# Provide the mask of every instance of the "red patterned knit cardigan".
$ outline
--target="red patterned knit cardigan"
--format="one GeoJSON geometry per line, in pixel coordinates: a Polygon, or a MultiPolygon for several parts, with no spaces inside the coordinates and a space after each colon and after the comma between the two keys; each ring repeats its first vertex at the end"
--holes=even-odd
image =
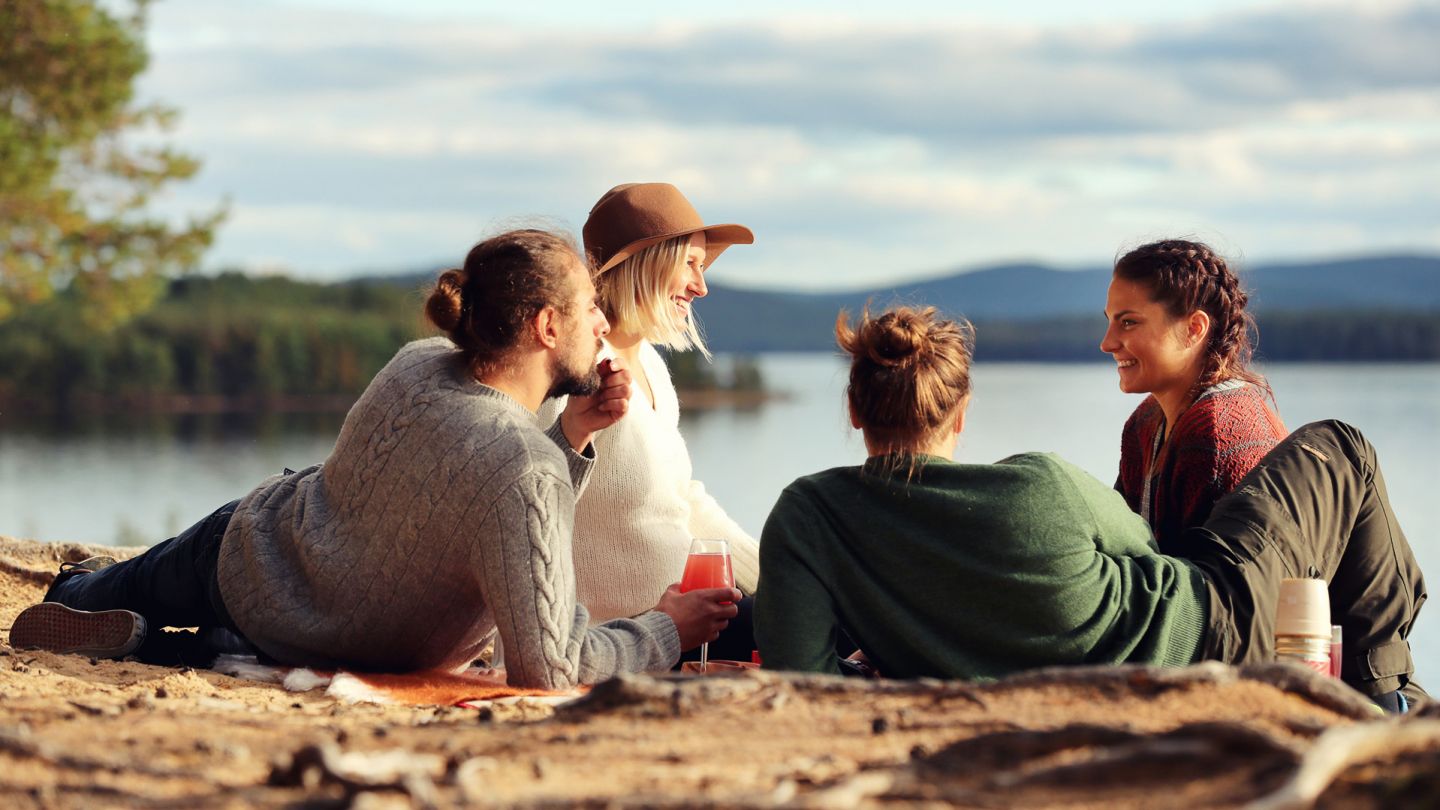
{"type": "Polygon", "coordinates": [[[1153,396],[1147,397],[1128,419],[1122,435],[1120,471],[1116,486],[1129,505],[1151,525],[1162,553],[1184,556],[1183,529],[1203,524],[1216,500],[1230,491],[1286,433],[1283,423],[1267,404],[1263,390],[1254,385],[1231,380],[1206,390],[1198,400],[1183,412],[1166,443],[1158,446],[1165,422],[1163,411],[1153,396]]]}

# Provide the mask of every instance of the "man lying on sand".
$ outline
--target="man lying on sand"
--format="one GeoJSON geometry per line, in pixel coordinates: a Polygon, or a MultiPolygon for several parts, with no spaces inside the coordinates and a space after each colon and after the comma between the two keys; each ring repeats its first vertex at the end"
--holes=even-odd
{"type": "Polygon", "coordinates": [[[574,503],[594,463],[592,435],[625,415],[630,374],[616,361],[595,367],[600,340],[609,330],[587,268],[570,239],[542,231],[520,229],[483,241],[469,252],[463,268],[442,273],[426,305],[427,317],[449,336],[408,343],[377,375],[347,415],[334,450],[324,464],[274,477],[179,535],[124,563],[99,558],[63,568],[42,604],[24,610],[12,624],[11,645],[106,657],[172,658],[172,633],[155,632],[160,627],[200,627],[200,639],[230,636],[282,664],[389,671],[465,668],[499,637],[511,686],[559,689],[603,680],[617,673],[669,669],[683,650],[715,638],[735,612],[740,593],[732,589],[667,590],[654,610],[587,629],[588,614],[576,601],[570,546],[574,503]],[[568,409],[545,432],[534,413],[545,397],[571,394],[568,409]]]}

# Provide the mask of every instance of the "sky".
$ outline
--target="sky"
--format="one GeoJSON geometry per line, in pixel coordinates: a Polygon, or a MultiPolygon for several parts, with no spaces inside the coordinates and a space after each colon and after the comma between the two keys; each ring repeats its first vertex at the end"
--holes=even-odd
{"type": "Polygon", "coordinates": [[[417,0],[162,0],[151,5],[146,35],[152,61],[139,86],[140,99],[178,107],[181,118],[167,137],[205,163],[196,179],[173,187],[161,204],[171,215],[207,211],[225,199],[231,210],[205,265],[328,279],[453,265],[482,237],[516,224],[546,224],[578,233],[591,204],[618,182],[665,181],[678,185],[709,222],[740,222],[756,231],[755,245],[729,251],[712,272],[711,283],[789,289],[854,289],[999,263],[1039,261],[1062,267],[1104,267],[1126,248],[1163,236],[1199,238],[1246,264],[1377,253],[1440,251],[1440,3],[1393,0],[1218,0],[1208,3],[889,0],[885,3],[727,1],[698,11],[679,4],[417,0]]]}

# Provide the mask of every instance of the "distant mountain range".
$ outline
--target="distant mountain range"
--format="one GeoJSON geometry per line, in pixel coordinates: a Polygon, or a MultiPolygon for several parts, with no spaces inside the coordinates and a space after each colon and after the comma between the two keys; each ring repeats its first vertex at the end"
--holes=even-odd
{"type": "MultiPolygon", "coordinates": [[[[1060,270],[1031,263],[988,267],[914,282],[849,291],[813,292],[747,289],[716,283],[697,309],[712,349],[723,352],[822,351],[833,350],[833,324],[840,308],[856,314],[869,300],[876,309],[895,303],[933,305],[948,315],[964,315],[979,326],[977,355],[992,359],[1101,359],[1095,346],[1104,328],[1103,309],[1111,269],[1060,270]]],[[[1440,256],[1374,256],[1339,260],[1260,265],[1244,271],[1243,278],[1262,329],[1261,350],[1285,347],[1279,359],[1345,359],[1345,347],[1311,351],[1307,347],[1325,344],[1323,331],[1333,325],[1346,325],[1347,343],[1354,345],[1353,333],[1365,331],[1356,322],[1382,312],[1394,315],[1386,329],[1399,335],[1385,346],[1361,351],[1355,359],[1440,359],[1440,256]],[[1264,340],[1272,323],[1284,331],[1271,346],[1264,340]]],[[[414,273],[369,280],[411,284],[421,283],[434,275],[414,273]]]]}

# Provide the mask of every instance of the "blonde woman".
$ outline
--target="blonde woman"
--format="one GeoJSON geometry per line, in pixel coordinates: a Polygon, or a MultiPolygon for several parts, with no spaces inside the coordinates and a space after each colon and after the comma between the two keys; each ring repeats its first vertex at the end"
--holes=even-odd
{"type": "MultiPolygon", "coordinates": [[[[737,587],[749,596],[758,584],[758,545],[693,477],[691,461],[679,427],[678,400],[665,363],[657,348],[707,351],[691,311],[694,301],[707,295],[705,272],[729,245],[753,243],[753,233],[741,224],[707,225],[677,187],[664,183],[633,183],[611,188],[593,207],[583,228],[585,249],[594,265],[601,306],[612,327],[601,356],[619,357],[632,376],[629,412],[624,419],[600,433],[595,442],[598,463],[577,506],[574,549],[578,596],[596,623],[633,615],[652,608],[667,586],[679,580],[692,538],[724,538],[729,544],[737,587]]],[[[750,659],[749,599],[741,603],[741,615],[711,648],[711,657],[750,659]]],[[[548,402],[542,420],[562,411],[564,402],[548,402]]]]}

